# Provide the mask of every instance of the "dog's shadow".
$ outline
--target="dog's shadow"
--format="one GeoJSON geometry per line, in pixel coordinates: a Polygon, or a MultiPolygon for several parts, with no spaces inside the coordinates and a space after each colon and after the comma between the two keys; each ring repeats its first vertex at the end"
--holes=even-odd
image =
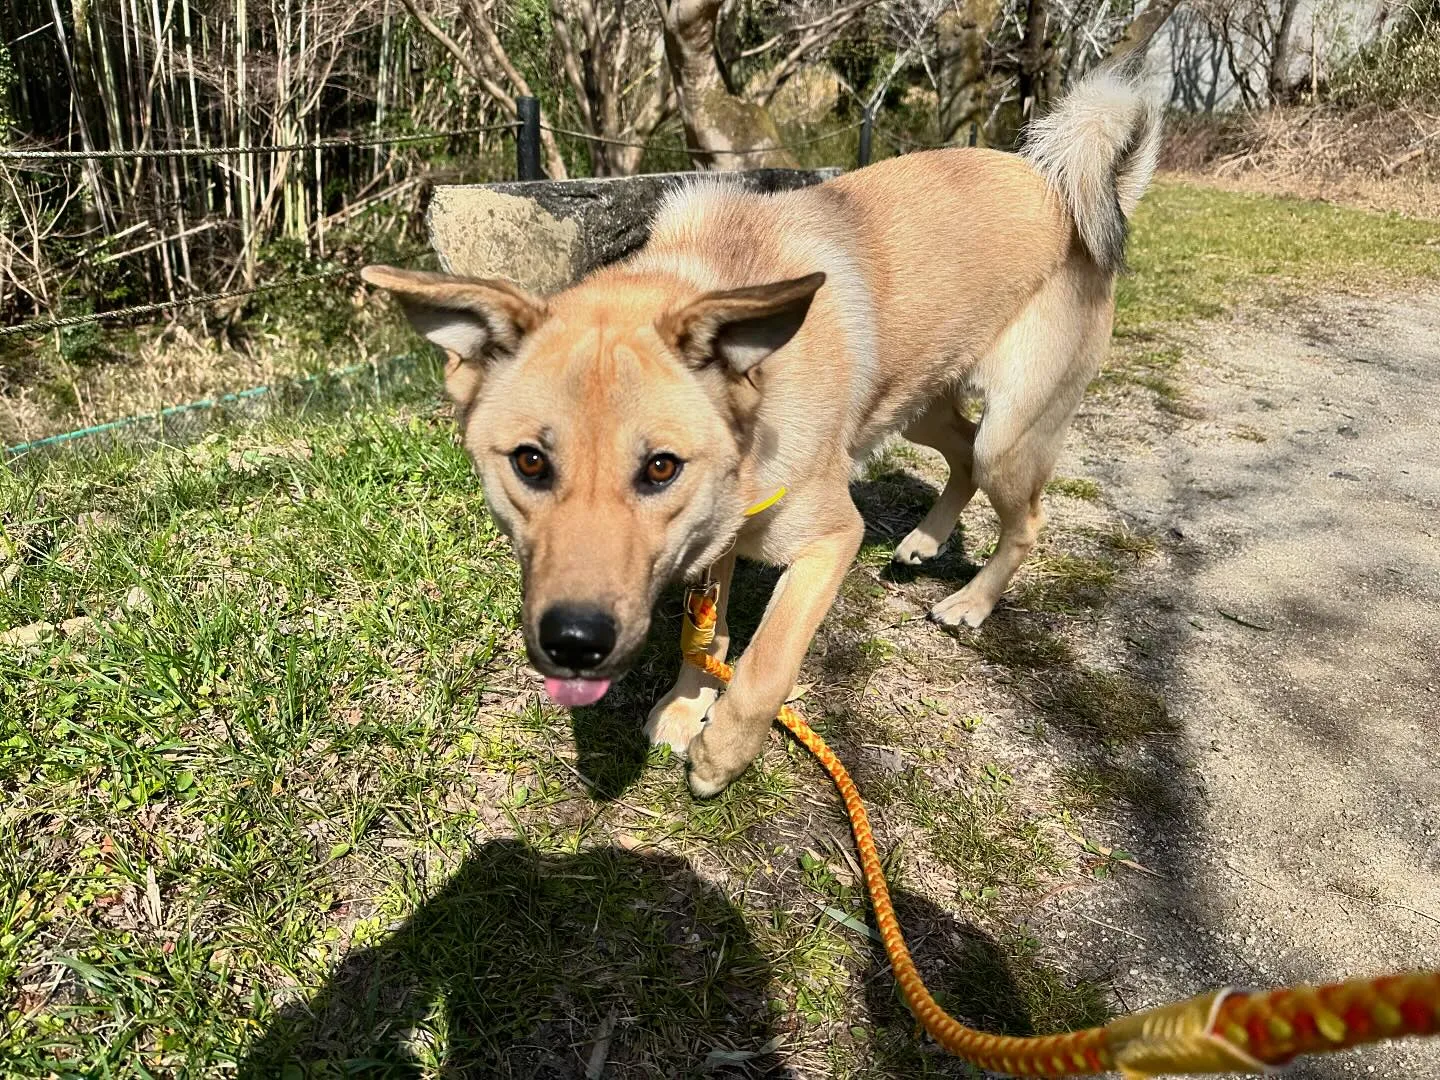
{"type": "MultiPolygon", "coordinates": [[[[631,671],[614,686],[598,706],[572,710],[571,719],[579,769],[585,777],[593,797],[606,801],[619,798],[641,776],[650,752],[642,727],[650,708],[672,687],[682,661],[679,646],[684,588],[677,585],[666,589],[654,611],[649,641],[631,671]]],[[[728,619],[732,640],[731,656],[738,656],[754,631],[781,573],[777,568],[741,564],[732,583],[728,619]]]]}
{"type": "MultiPolygon", "coordinates": [[[[275,1014],[239,1065],[240,1077],[419,1076],[580,1078],[602,1067],[605,1078],[707,1075],[793,1077],[784,1048],[814,1040],[776,1024],[776,1017],[791,1011],[793,986],[777,978],[730,899],[678,857],[600,848],[569,855],[543,855],[513,839],[481,845],[442,889],[381,943],[352,951],[321,990],[275,1014]]],[[[899,892],[895,901],[920,966],[942,1003],[994,1032],[1029,1033],[1029,1017],[1002,950],[983,933],[964,926],[933,904],[899,892]]],[[[916,1039],[913,1019],[896,995],[886,960],[877,948],[860,971],[838,972],[864,1000],[865,1038],[851,1040],[845,1055],[868,1075],[974,1075],[969,1069],[916,1039]]]]}
{"type": "MultiPolygon", "coordinates": [[[[933,486],[906,471],[892,469],[851,484],[851,495],[865,522],[864,543],[892,549],[919,523],[940,495],[933,486]]],[[[948,583],[958,588],[975,576],[981,566],[967,557],[963,527],[958,522],[949,541],[938,557],[917,565],[887,564],[884,574],[887,580],[903,583],[929,578],[948,583]]]]}
{"type": "Polygon", "coordinates": [[[633,674],[611,690],[601,705],[571,710],[571,722],[579,769],[593,798],[606,802],[618,799],[639,779],[647,764],[649,748],[643,729],[644,719],[650,706],[663,690],[652,690],[655,680],[633,674]]]}

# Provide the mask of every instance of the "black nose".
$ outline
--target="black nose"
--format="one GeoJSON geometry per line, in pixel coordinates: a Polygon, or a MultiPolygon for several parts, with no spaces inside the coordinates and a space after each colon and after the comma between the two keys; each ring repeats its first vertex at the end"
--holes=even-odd
{"type": "Polygon", "coordinates": [[[544,651],[557,665],[577,671],[593,669],[604,661],[614,649],[617,634],[616,623],[608,613],[594,608],[559,605],[544,611],[539,624],[539,643],[544,651]]]}

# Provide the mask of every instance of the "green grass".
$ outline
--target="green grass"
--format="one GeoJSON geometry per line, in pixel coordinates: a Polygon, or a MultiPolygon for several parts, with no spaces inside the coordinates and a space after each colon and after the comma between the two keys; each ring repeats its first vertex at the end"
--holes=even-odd
{"type": "MultiPolygon", "coordinates": [[[[474,926],[430,911],[460,872],[499,882],[487,859],[567,869],[544,904],[615,920],[639,902],[664,910],[672,878],[706,904],[724,904],[674,859],[649,877],[639,854],[613,865],[594,852],[597,837],[726,850],[790,802],[792,765],[780,754],[715,802],[691,802],[674,763],[640,745],[636,712],[664,676],[638,672],[623,717],[597,709],[574,721],[521,691],[516,623],[520,584],[508,547],[492,525],[448,420],[408,408],[226,432],[183,450],[114,450],[0,474],[0,522],[20,572],[0,597],[0,626],[64,625],[69,633],[0,656],[0,1003],[0,1054],[8,1075],[40,1075],[108,1060],[115,1075],[191,1069],[237,1060],[257,1032],[279,1023],[291,987],[319,987],[345,951],[389,941],[396,919],[431,919],[395,979],[428,966],[430,953],[462,952],[452,967],[417,983],[426,1054],[450,1061],[482,1060],[477,1030],[437,998],[436,978],[460,979],[507,956],[465,957],[474,926]],[[631,883],[599,895],[584,882],[604,873],[631,883]]],[[[656,988],[653,971],[636,969],[633,985],[707,1002],[616,1048],[645,1058],[661,1044],[692,1048],[701,1031],[719,1038],[724,997],[704,998],[704,979],[656,988]]],[[[567,1032],[587,1016],[582,982],[571,982],[573,1014],[541,993],[532,1014],[517,983],[509,1006],[487,994],[487,1007],[511,1009],[520,1027],[557,1011],[567,1032]]],[[[678,929],[657,915],[625,945],[661,967],[706,950],[677,941],[672,956],[649,939],[678,929]]],[[[494,901],[497,926],[523,917],[494,901]]],[[[729,967],[760,965],[716,946],[729,967]]],[[[792,948],[811,928],[778,938],[792,948]]]]}
{"type": "MultiPolygon", "coordinates": [[[[674,604],[662,606],[651,648],[603,706],[571,715],[543,704],[524,668],[516,622],[520,582],[508,545],[493,526],[448,418],[414,399],[347,415],[332,410],[225,428],[187,447],[59,453],[0,473],[0,537],[11,581],[0,593],[0,627],[60,629],[0,658],[0,1045],[6,1076],[187,1074],[226,1066],[265,1076],[283,1060],[335,1069],[367,1059],[433,1072],[564,1069],[612,1023],[606,1055],[617,1075],[686,1075],[699,1063],[743,1060],[778,1039],[804,1045],[809,1027],[864,1019],[870,941],[817,912],[817,900],[867,919],[858,880],[800,863],[813,828],[801,785],[829,797],[821,775],[798,748],[775,749],[718,800],[692,801],[677,760],[642,745],[639,720],[673,675],[674,604]]],[[[995,920],[994,890],[1027,889],[1054,865],[1037,823],[996,772],[972,784],[910,784],[891,802],[939,838],[931,855],[968,883],[953,902],[995,920]]],[[[804,705],[849,757],[865,731],[892,733],[887,708],[826,708],[826,698],[895,665],[898,648],[867,624],[885,592],[863,566],[849,585],[821,684],[804,705]]],[[[1015,938],[993,956],[1021,982],[1057,979],[1015,938]]],[[[737,586],[737,628],[752,624],[772,578],[746,571],[737,586]]],[[[908,1021],[894,1016],[862,1059],[869,1064],[908,1041],[908,1021]]],[[[1040,1024],[1062,1022],[1040,1002],[1022,1010],[1040,1024]]],[[[895,848],[891,862],[904,895],[904,856],[895,848]]],[[[845,835],[833,804],[829,831],[845,835]]]]}
{"type": "Polygon", "coordinates": [[[1014,589],[1015,603],[1028,610],[1068,613],[1100,606],[1116,584],[1118,572],[1111,560],[1043,549],[1032,554],[1025,577],[1014,589]]]}
{"type": "Polygon", "coordinates": [[[1117,554],[1126,556],[1137,562],[1142,562],[1154,554],[1157,548],[1157,544],[1154,538],[1148,534],[1136,532],[1124,523],[1116,522],[1096,530],[1093,535],[1108,549],[1117,554]]]}
{"type": "Polygon", "coordinates": [[[981,912],[1004,891],[1034,888],[1043,873],[1058,870],[1058,861],[1037,820],[1019,813],[1006,792],[1014,778],[992,762],[978,769],[974,778],[961,789],[948,791],[919,770],[902,777],[894,796],[901,798],[929,837],[930,847],[940,863],[953,871],[960,884],[954,899],[981,912]]]}
{"type": "MultiPolygon", "coordinates": [[[[318,376],[414,348],[418,340],[403,319],[374,304],[357,304],[353,279],[337,278],[258,293],[231,319],[210,317],[206,324],[193,312],[187,325],[128,327],[111,323],[89,324],[55,333],[13,334],[0,339],[0,445],[8,446],[109,421],[251,388],[318,376]]],[[[277,242],[263,250],[257,274],[262,285],[379,262],[397,262],[422,268],[434,264],[433,256],[415,253],[417,245],[384,235],[361,238],[352,233],[332,236],[331,258],[310,257],[292,241],[277,242]]],[[[90,314],[91,302],[58,299],[53,315],[90,314]]]]}
{"type": "Polygon", "coordinates": [[[1157,407],[1183,417],[1192,416],[1178,371],[1186,357],[1183,330],[1198,320],[1217,317],[1242,305],[1274,308],[1303,300],[1319,289],[1358,289],[1401,286],[1440,277],[1440,223],[1371,212],[1302,199],[1229,192],[1204,186],[1163,180],[1151,187],[1133,218],[1128,272],[1118,283],[1114,349],[1094,387],[1100,392],[1131,387],[1149,391],[1157,407]]]}
{"type": "Polygon", "coordinates": [[[1101,489],[1098,483],[1088,478],[1054,477],[1045,486],[1045,493],[1050,494],[1057,494],[1065,497],[1088,502],[1095,502],[1100,499],[1101,489]]]}
{"type": "Polygon", "coordinates": [[[1354,287],[1394,285],[1440,276],[1440,223],[1353,209],[1314,201],[1228,192],[1197,185],[1161,180],[1145,196],[1134,219],[1129,258],[1131,272],[1121,279],[1117,300],[1117,332],[1122,338],[1223,313],[1238,303],[1262,299],[1280,303],[1314,287],[1354,287]]]}

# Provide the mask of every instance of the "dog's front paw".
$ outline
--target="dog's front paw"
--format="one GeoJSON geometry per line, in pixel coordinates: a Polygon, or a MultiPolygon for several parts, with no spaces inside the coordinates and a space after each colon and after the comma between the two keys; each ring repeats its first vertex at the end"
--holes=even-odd
{"type": "Polygon", "coordinates": [[[651,745],[668,745],[676,754],[684,756],[703,726],[704,719],[717,697],[714,689],[702,689],[696,694],[683,695],[673,690],[658,702],[648,715],[644,731],[651,745]]]}
{"type": "Polygon", "coordinates": [[[714,731],[713,726],[701,733],[691,741],[688,754],[689,764],[688,782],[695,796],[704,799],[717,795],[745,770],[749,762],[740,763],[737,767],[729,758],[721,741],[710,737],[714,731]]]}
{"type": "Polygon", "coordinates": [[[893,555],[893,562],[900,565],[915,566],[936,558],[947,546],[946,540],[938,539],[924,531],[922,527],[917,527],[908,534],[897,547],[893,555]]]}
{"type": "Polygon", "coordinates": [[[930,616],[936,622],[947,627],[958,627],[963,624],[977,629],[991,613],[998,598],[994,598],[967,586],[941,601],[931,609],[930,616]]]}

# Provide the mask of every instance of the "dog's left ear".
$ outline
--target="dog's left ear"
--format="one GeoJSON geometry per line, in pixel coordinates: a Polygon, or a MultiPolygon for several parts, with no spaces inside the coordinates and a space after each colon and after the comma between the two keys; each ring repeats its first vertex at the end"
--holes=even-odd
{"type": "Polygon", "coordinates": [[[419,333],[448,353],[445,386],[463,416],[476,398],[486,367],[495,360],[514,353],[525,336],[542,322],[546,313],[545,301],[506,281],[495,279],[475,279],[371,264],[360,271],[361,279],[394,295],[419,333]]]}
{"type": "Polygon", "coordinates": [[[703,294],[683,307],[662,317],[655,327],[664,341],[688,362],[699,368],[717,362],[736,375],[743,375],[788,342],[801,327],[817,290],[824,284],[827,275],[818,272],[800,278],[764,285],[703,294]]]}

